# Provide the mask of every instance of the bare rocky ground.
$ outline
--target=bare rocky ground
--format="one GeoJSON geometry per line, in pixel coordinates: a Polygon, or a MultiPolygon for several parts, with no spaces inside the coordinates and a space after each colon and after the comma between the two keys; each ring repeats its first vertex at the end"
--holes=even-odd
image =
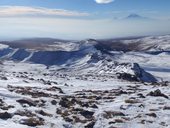
{"type": "Polygon", "coordinates": [[[32,127],[43,128],[111,128],[144,127],[148,128],[152,127],[157,128],[170,127],[170,91],[169,89],[170,85],[168,82],[164,83],[152,83],[130,82],[105,75],[101,76],[79,74],[79,75],[57,71],[58,72],[53,72],[41,65],[25,64],[26,63],[20,64],[10,62],[6,62],[1,68],[2,68],[0,75],[0,127],[7,128],[11,127],[24,128],[32,127]]]}

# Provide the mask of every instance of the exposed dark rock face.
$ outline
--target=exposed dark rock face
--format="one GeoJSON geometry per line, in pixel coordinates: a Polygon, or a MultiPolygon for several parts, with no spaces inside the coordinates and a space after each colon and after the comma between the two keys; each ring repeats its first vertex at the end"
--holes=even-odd
{"type": "Polygon", "coordinates": [[[140,64],[134,63],[120,63],[122,64],[118,64],[115,69],[116,70],[117,78],[120,79],[131,81],[135,81],[150,82],[157,82],[157,80],[154,76],[147,72],[138,65],[140,64]]]}
{"type": "Polygon", "coordinates": [[[126,73],[117,73],[117,78],[120,79],[131,81],[139,81],[137,77],[137,76],[126,73]]]}

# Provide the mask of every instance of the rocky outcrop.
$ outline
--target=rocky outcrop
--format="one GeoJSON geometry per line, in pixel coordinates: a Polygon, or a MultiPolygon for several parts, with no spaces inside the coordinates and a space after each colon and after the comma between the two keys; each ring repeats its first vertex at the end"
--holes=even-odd
{"type": "Polygon", "coordinates": [[[130,81],[135,81],[150,82],[157,82],[157,80],[154,76],[147,72],[138,65],[140,64],[134,63],[120,63],[122,64],[118,64],[115,69],[117,76],[120,79],[122,79],[130,81]]]}

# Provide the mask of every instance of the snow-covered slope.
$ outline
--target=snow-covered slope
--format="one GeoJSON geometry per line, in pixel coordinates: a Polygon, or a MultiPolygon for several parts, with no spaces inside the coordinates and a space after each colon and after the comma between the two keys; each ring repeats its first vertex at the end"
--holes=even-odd
{"type": "MultiPolygon", "coordinates": [[[[17,42],[12,42],[15,44],[9,44],[9,46],[3,44],[0,53],[1,58],[5,59],[9,59],[20,62],[30,62],[38,64],[43,64],[47,66],[60,66],[63,68],[67,68],[67,70],[74,70],[78,72],[84,72],[100,74],[116,74],[117,71],[114,69],[121,69],[120,72],[122,72],[124,68],[133,72],[133,74],[128,72],[129,74],[134,75],[136,72],[133,71],[133,63],[137,63],[141,65],[141,67],[137,66],[140,69],[144,68],[151,73],[156,73],[149,69],[153,69],[153,66],[159,66],[163,64],[168,70],[170,66],[167,62],[168,62],[170,46],[169,42],[170,40],[170,35],[166,35],[164,36],[157,36],[153,37],[153,36],[138,38],[121,39],[117,40],[118,39],[112,40],[95,40],[91,39],[79,41],[72,41],[52,40],[48,39],[49,43],[41,43],[42,39],[38,40],[37,38],[35,41],[38,41],[39,46],[32,40],[35,44],[30,46],[26,46],[29,45],[23,41],[23,43],[20,40],[18,45],[17,42]],[[125,67],[120,66],[120,65],[116,67],[116,63],[120,64],[125,63],[129,63],[126,65],[122,65],[125,67]],[[126,48],[126,53],[122,52],[126,48]],[[160,64],[161,60],[165,62],[160,64]],[[37,47],[31,47],[35,45],[37,47]],[[135,50],[137,52],[131,52],[135,50]]],[[[140,70],[141,73],[136,73],[141,76],[138,80],[147,81],[154,81],[156,80],[142,70],[140,70]],[[147,78],[143,78],[146,76],[147,78]]],[[[159,80],[163,80],[159,78],[162,75],[159,71],[156,75],[159,80]]]]}
{"type": "MultiPolygon", "coordinates": [[[[28,40],[25,42],[33,41],[30,47],[28,44],[21,41],[17,44],[10,45],[6,47],[3,46],[0,50],[0,55],[1,59],[0,66],[0,128],[34,128],[32,127],[41,128],[109,128],[113,127],[124,128],[165,128],[170,127],[170,108],[169,104],[170,92],[170,55],[168,51],[161,51],[157,54],[150,53],[151,46],[150,49],[142,49],[138,51],[129,48],[124,51],[125,46],[131,46],[135,44],[133,48],[137,48],[137,40],[145,40],[146,45],[142,46],[142,48],[150,46],[154,44],[158,45],[164,48],[161,44],[154,41],[153,37],[144,37],[146,38],[130,39],[121,39],[121,43],[114,44],[108,40],[101,45],[99,41],[94,40],[74,41],[68,41],[45,39],[45,44],[40,42],[44,40],[28,40]],[[34,44],[34,41],[38,41],[38,44],[34,44]]],[[[159,36],[161,42],[165,37],[167,43],[169,39],[165,36],[159,36]]],[[[167,48],[169,44],[163,43],[167,48]]],[[[156,51],[160,49],[153,49],[156,51]]]]}
{"type": "Polygon", "coordinates": [[[123,43],[128,44],[132,44],[137,46],[133,49],[135,50],[135,49],[139,51],[155,51],[153,52],[160,51],[170,51],[170,35],[167,35],[163,36],[151,36],[137,39],[123,40],[123,43]]]}
{"type": "MultiPolygon", "coordinates": [[[[2,49],[0,51],[1,58],[12,59],[12,60],[21,61],[27,61],[40,64],[51,65],[58,65],[67,64],[67,62],[70,62],[78,60],[84,58],[86,55],[96,53],[100,51],[96,51],[98,50],[93,47],[96,43],[95,41],[83,40],[85,41],[75,42],[67,42],[69,43],[62,42],[64,43],[59,42],[55,42],[46,46],[44,46],[43,50],[32,49],[14,48],[6,47],[2,47],[2,49]]],[[[1,46],[7,46],[5,45],[1,44],[3,45],[1,46]]]]}
{"type": "MultiPolygon", "coordinates": [[[[52,67],[46,68],[46,65],[33,64],[20,62],[19,64],[12,61],[4,61],[1,66],[0,79],[0,127],[5,128],[13,127],[16,128],[31,128],[35,127],[40,128],[64,128],[68,127],[79,128],[98,128],[102,127],[106,128],[115,127],[137,128],[144,127],[158,127],[165,128],[170,126],[169,117],[170,112],[169,101],[170,92],[169,89],[169,83],[146,83],[120,80],[107,73],[103,74],[88,74],[86,71],[76,74],[76,71],[72,70],[70,72],[52,67]]],[[[119,72],[124,73],[124,72],[135,75],[134,71],[140,71],[139,66],[135,64],[117,64],[116,69],[119,72]],[[134,69],[130,68],[134,67],[134,69]]],[[[110,62],[110,69],[113,63],[110,62]]],[[[115,68],[114,64],[113,68],[115,68]]]]}
{"type": "Polygon", "coordinates": [[[5,49],[9,47],[9,46],[4,44],[0,44],[0,50],[3,49],[5,49]]]}

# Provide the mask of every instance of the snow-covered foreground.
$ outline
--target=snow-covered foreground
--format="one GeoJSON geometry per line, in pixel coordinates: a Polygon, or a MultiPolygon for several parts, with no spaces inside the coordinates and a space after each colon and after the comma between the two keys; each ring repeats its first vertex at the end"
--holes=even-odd
{"type": "Polygon", "coordinates": [[[170,96],[169,83],[152,83],[130,82],[113,77],[108,74],[98,75],[94,73],[90,75],[85,72],[80,73],[66,71],[64,70],[55,70],[57,67],[48,68],[43,65],[33,64],[20,62],[18,63],[11,61],[5,61],[1,64],[0,81],[0,127],[5,128],[27,128],[31,127],[44,128],[107,128],[115,127],[122,128],[135,128],[140,127],[151,128],[170,127],[170,96]]]}

